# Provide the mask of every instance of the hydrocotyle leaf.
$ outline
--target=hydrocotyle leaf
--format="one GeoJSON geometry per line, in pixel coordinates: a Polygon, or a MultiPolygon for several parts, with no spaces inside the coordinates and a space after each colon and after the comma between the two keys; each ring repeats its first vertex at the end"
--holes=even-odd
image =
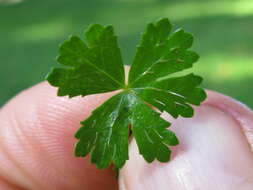
{"type": "Polygon", "coordinates": [[[140,149],[140,153],[148,162],[152,162],[155,159],[164,162],[169,160],[171,152],[167,145],[177,145],[178,141],[174,133],[166,129],[171,124],[160,117],[160,114],[153,110],[140,99],[132,93],[121,93],[114,96],[108,100],[102,105],[92,112],[92,114],[89,118],[82,122],[82,127],[77,131],[76,136],[80,141],[76,144],[76,151],[75,149],[76,156],[85,156],[91,151],[91,161],[96,164],[99,168],[107,168],[112,161],[117,168],[121,168],[128,159],[128,142],[129,128],[133,131],[136,141],[140,149]]]}
{"type": "Polygon", "coordinates": [[[176,118],[180,115],[184,117],[193,117],[193,109],[189,104],[198,105],[206,98],[205,91],[198,87],[202,81],[201,77],[191,74],[185,76],[175,77],[170,77],[170,75],[192,67],[199,57],[195,52],[188,50],[192,45],[193,41],[193,36],[190,34],[185,32],[181,29],[171,33],[171,24],[167,18],[159,20],[156,24],[149,24],[145,33],[143,34],[141,42],[138,47],[137,52],[129,73],[129,87],[136,92],[136,94],[148,103],[156,107],[161,111],[166,111],[174,117],[176,118]]]}
{"type": "Polygon", "coordinates": [[[58,87],[58,95],[61,96],[69,95],[71,97],[80,95],[84,96],[86,95],[107,92],[119,89],[123,87],[125,82],[125,75],[120,50],[117,44],[117,39],[114,33],[112,25],[106,27],[96,24],[90,26],[85,35],[87,42],[87,44],[78,37],[76,36],[72,36],[60,46],[58,62],[65,67],[55,68],[48,74],[47,79],[51,85],[58,87]]]}
{"type": "Polygon", "coordinates": [[[98,168],[106,168],[112,163],[118,168],[122,168],[128,158],[128,147],[129,135],[131,134],[135,137],[138,147],[140,153],[148,163],[156,159],[162,162],[167,162],[170,158],[171,151],[169,147],[177,145],[179,141],[173,132],[167,129],[171,124],[159,116],[164,111],[176,118],[179,116],[188,117],[192,117],[194,112],[192,105],[199,105],[206,97],[204,90],[198,86],[202,83],[202,78],[194,74],[180,75],[181,71],[192,67],[199,57],[195,52],[189,50],[193,42],[193,36],[181,29],[172,33],[172,26],[168,19],[164,18],[155,23],[150,23],[142,36],[141,42],[137,49],[136,55],[130,69],[128,80],[128,84],[125,84],[124,70],[120,51],[117,44],[117,39],[111,26],[91,25],[85,34],[87,44],[78,37],[72,37],[61,45],[58,60],[62,67],[53,69],[46,78],[50,84],[57,87],[59,96],[67,95],[71,97],[80,95],[84,96],[86,95],[107,92],[117,90],[122,90],[112,97],[92,112],[90,116],[81,123],[81,127],[77,132],[75,136],[78,140],[75,147],[75,155],[79,157],[83,157],[90,153],[92,163],[96,164],[98,168]]]}

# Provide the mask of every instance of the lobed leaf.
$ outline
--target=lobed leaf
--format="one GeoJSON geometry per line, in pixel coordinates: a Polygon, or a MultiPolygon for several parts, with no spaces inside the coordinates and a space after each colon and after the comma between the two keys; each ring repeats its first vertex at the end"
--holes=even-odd
{"type": "Polygon", "coordinates": [[[193,41],[193,36],[190,34],[185,32],[181,29],[176,31],[171,34],[171,25],[168,19],[162,19],[156,23],[148,25],[146,32],[143,35],[140,45],[137,50],[136,56],[129,72],[129,85],[135,92],[140,97],[146,102],[152,105],[161,111],[166,111],[174,117],[176,118],[180,115],[184,117],[193,117],[193,109],[190,104],[199,105],[206,97],[205,91],[198,87],[202,81],[201,77],[191,74],[185,76],[173,77],[169,75],[179,72],[192,67],[199,57],[195,52],[188,50],[192,45],[193,41]],[[167,30],[164,30],[165,34],[160,37],[161,31],[165,25],[169,26],[167,30]]]}
{"type": "Polygon", "coordinates": [[[171,124],[160,117],[160,114],[154,111],[135,95],[131,93],[121,93],[112,97],[99,107],[93,111],[91,116],[82,122],[82,127],[76,132],[76,138],[80,140],[76,143],[75,155],[81,157],[85,156],[91,151],[91,162],[96,164],[99,169],[107,168],[111,162],[118,168],[121,168],[128,159],[128,143],[129,127],[130,125],[136,140],[136,141],[140,149],[140,154],[149,162],[151,162],[155,159],[164,162],[169,160],[171,152],[167,145],[173,146],[178,144],[178,140],[173,132],[166,129],[171,124]]]}
{"type": "Polygon", "coordinates": [[[107,92],[119,89],[124,86],[125,78],[124,69],[120,51],[117,43],[117,39],[114,34],[112,26],[105,27],[100,25],[94,24],[96,25],[91,25],[85,34],[88,44],[86,45],[79,37],[75,36],[70,37],[70,39],[64,42],[60,47],[58,61],[60,64],[66,67],[55,68],[48,74],[47,79],[51,85],[58,87],[58,95],[61,96],[69,95],[71,97],[80,95],[84,96],[86,95],[107,92]]]}
{"type": "Polygon", "coordinates": [[[192,105],[199,105],[206,97],[205,91],[198,86],[202,83],[202,78],[193,74],[181,75],[176,77],[172,74],[177,74],[184,70],[191,68],[199,58],[198,54],[188,49],[192,46],[193,40],[193,36],[181,29],[171,33],[172,27],[168,19],[162,19],[157,22],[149,24],[146,31],[142,36],[141,42],[137,49],[136,55],[130,69],[128,79],[129,79],[128,86],[125,82],[124,70],[120,52],[112,26],[91,25],[85,34],[87,44],[78,37],[73,36],[62,44],[59,51],[58,61],[63,67],[53,69],[46,78],[50,84],[57,87],[59,96],[69,95],[71,97],[80,95],[84,96],[86,95],[107,92],[121,89],[121,92],[111,98],[95,109],[87,119],[81,122],[82,126],[77,132],[75,136],[78,140],[76,144],[75,151],[76,156],[83,157],[90,153],[92,163],[96,164],[98,168],[106,168],[112,163],[118,168],[122,168],[128,158],[128,139],[131,131],[136,140],[140,153],[148,163],[156,159],[162,162],[167,162],[170,158],[171,151],[169,147],[177,145],[179,141],[173,132],[167,129],[171,124],[160,117],[161,112],[167,112],[176,118],[179,116],[188,117],[192,117],[194,112],[192,105]],[[156,109],[152,109],[149,105],[153,105],[156,109]]]}

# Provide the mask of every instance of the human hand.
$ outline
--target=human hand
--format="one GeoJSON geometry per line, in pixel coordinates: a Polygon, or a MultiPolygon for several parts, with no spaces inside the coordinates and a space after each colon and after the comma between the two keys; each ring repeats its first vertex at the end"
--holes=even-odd
{"type": "MultiPolygon", "coordinates": [[[[93,109],[110,97],[111,93],[87,96],[83,98],[79,97],[72,98],[56,96],[56,88],[51,87],[46,81],[21,93],[5,105],[0,111],[0,190],[82,190],[96,189],[111,190],[118,189],[117,180],[112,169],[99,170],[89,162],[89,158],[75,158],[73,152],[73,147],[76,140],[73,135],[80,126],[80,121],[84,120],[93,109]]],[[[130,159],[120,173],[120,183],[121,189],[134,190],[150,189],[192,190],[249,190],[253,189],[253,160],[251,148],[253,141],[253,113],[248,109],[237,102],[214,92],[208,92],[208,100],[200,107],[195,109],[195,117],[188,119],[181,118],[174,121],[171,128],[175,131],[180,140],[181,144],[173,148],[172,160],[167,163],[154,162],[148,165],[139,155],[134,140],[130,146],[130,159]]],[[[172,120],[167,114],[163,117],[172,120]]]]}
{"type": "Polygon", "coordinates": [[[178,146],[172,148],[172,158],[170,162],[166,163],[155,162],[151,164],[146,163],[139,154],[135,142],[130,143],[130,158],[121,172],[120,183],[122,190],[153,190],[157,189],[162,190],[253,190],[253,156],[252,152],[253,142],[253,112],[244,105],[228,97],[211,91],[207,91],[208,97],[206,101],[199,107],[195,109],[195,116],[192,118],[182,118],[175,120],[165,114],[164,117],[173,123],[171,128],[179,138],[180,142],[178,146]]]}

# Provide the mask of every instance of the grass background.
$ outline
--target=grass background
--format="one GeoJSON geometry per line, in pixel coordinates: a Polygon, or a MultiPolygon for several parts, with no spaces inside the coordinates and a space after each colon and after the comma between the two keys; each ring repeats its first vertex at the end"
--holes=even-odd
{"type": "Polygon", "coordinates": [[[9,0],[0,0],[0,106],[20,91],[41,81],[49,70],[49,68],[56,65],[55,58],[57,54],[58,45],[71,34],[83,35],[82,32],[90,23],[113,24],[119,37],[119,41],[122,51],[125,64],[130,64],[135,52],[135,48],[140,38],[140,34],[144,29],[147,23],[156,20],[161,17],[169,17],[175,27],[182,27],[195,35],[195,43],[193,49],[197,51],[201,57],[200,61],[195,65],[194,72],[203,76],[205,79],[203,86],[206,88],[215,90],[233,97],[253,108],[253,12],[253,0],[219,0],[215,1],[209,0],[42,0],[28,0],[16,3],[10,3],[9,0]]]}

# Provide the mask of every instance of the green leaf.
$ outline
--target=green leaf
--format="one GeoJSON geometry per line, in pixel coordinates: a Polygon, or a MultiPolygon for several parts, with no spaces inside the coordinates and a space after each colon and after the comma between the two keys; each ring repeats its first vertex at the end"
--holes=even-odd
{"type": "Polygon", "coordinates": [[[133,134],[136,140],[139,150],[140,154],[142,154],[144,158],[147,162],[151,162],[156,159],[162,162],[167,162],[170,158],[170,154],[171,152],[167,145],[174,146],[178,144],[179,142],[174,133],[166,128],[170,126],[170,123],[161,118],[159,113],[158,113],[145,104],[139,97],[134,94],[130,94],[129,96],[132,101],[128,104],[132,107],[130,109],[132,113],[130,117],[131,119],[131,123],[133,134]]]}
{"type": "Polygon", "coordinates": [[[156,158],[160,161],[168,161],[170,157],[170,149],[165,145],[177,145],[178,141],[174,133],[166,129],[171,124],[160,117],[160,114],[154,111],[135,95],[131,93],[120,93],[106,101],[105,103],[92,112],[92,115],[84,121],[82,123],[83,126],[76,132],[76,137],[80,141],[76,144],[76,148],[75,152],[76,156],[85,156],[91,151],[91,161],[97,165],[99,169],[107,168],[112,161],[117,168],[122,167],[128,158],[128,144],[129,126],[131,126],[138,145],[141,149],[141,153],[148,162],[152,162],[156,158]]]}
{"type": "Polygon", "coordinates": [[[170,77],[171,74],[179,72],[192,67],[199,57],[195,52],[188,50],[192,45],[193,41],[193,36],[190,34],[183,31],[182,29],[178,30],[171,34],[171,25],[168,19],[162,19],[155,24],[149,24],[146,31],[143,35],[134,60],[129,73],[129,85],[136,93],[139,96],[148,103],[156,107],[161,111],[166,111],[174,117],[176,118],[180,115],[184,117],[193,117],[193,109],[189,104],[198,105],[206,98],[205,91],[198,87],[202,81],[201,77],[191,74],[185,76],[175,77],[170,77]],[[167,30],[163,29],[167,26],[167,30]],[[160,32],[164,30],[164,34],[160,32]]]}
{"type": "Polygon", "coordinates": [[[86,95],[107,92],[119,89],[124,86],[125,78],[124,69],[120,51],[117,44],[117,39],[114,34],[112,26],[105,27],[95,24],[97,25],[91,25],[85,34],[88,44],[86,45],[79,37],[75,36],[70,37],[70,39],[64,42],[60,47],[59,52],[60,54],[57,60],[60,64],[66,67],[55,68],[48,74],[47,79],[51,85],[58,87],[58,95],[61,96],[69,95],[71,97],[80,95],[84,96],[86,95]]]}
{"type": "Polygon", "coordinates": [[[91,162],[97,164],[97,168],[107,168],[112,161],[117,168],[121,168],[124,164],[128,157],[128,143],[129,127],[128,129],[129,121],[129,113],[126,109],[127,103],[123,94],[119,94],[114,96],[92,112],[92,115],[84,121],[82,123],[83,126],[78,130],[75,136],[79,141],[76,145],[75,152],[76,156],[85,156],[91,151],[91,162]]]}
{"type": "Polygon", "coordinates": [[[71,96],[86,95],[121,90],[120,92],[109,99],[93,111],[90,116],[81,123],[81,127],[77,132],[75,136],[78,140],[75,148],[75,155],[79,157],[83,157],[90,153],[91,155],[91,162],[95,164],[101,169],[107,168],[110,164],[114,164],[118,168],[122,168],[128,158],[128,143],[130,134],[135,137],[140,153],[148,163],[156,159],[164,163],[170,159],[171,151],[169,147],[179,144],[177,137],[173,132],[167,129],[171,124],[159,116],[164,111],[176,118],[179,116],[186,117],[192,117],[194,112],[192,105],[199,105],[206,97],[204,90],[199,87],[202,81],[202,78],[193,74],[181,75],[181,71],[191,68],[199,58],[198,54],[188,49],[192,46],[193,40],[193,36],[181,29],[172,32],[172,26],[168,19],[164,18],[155,23],[150,23],[142,37],[140,44],[137,49],[136,55],[130,69],[128,79],[128,84],[125,84],[124,70],[120,52],[117,43],[117,39],[111,26],[91,25],[85,34],[87,44],[78,37],[72,37],[61,45],[58,60],[62,67],[53,69],[46,78],[50,84],[57,87],[59,96],[67,95],[71,96]]]}

